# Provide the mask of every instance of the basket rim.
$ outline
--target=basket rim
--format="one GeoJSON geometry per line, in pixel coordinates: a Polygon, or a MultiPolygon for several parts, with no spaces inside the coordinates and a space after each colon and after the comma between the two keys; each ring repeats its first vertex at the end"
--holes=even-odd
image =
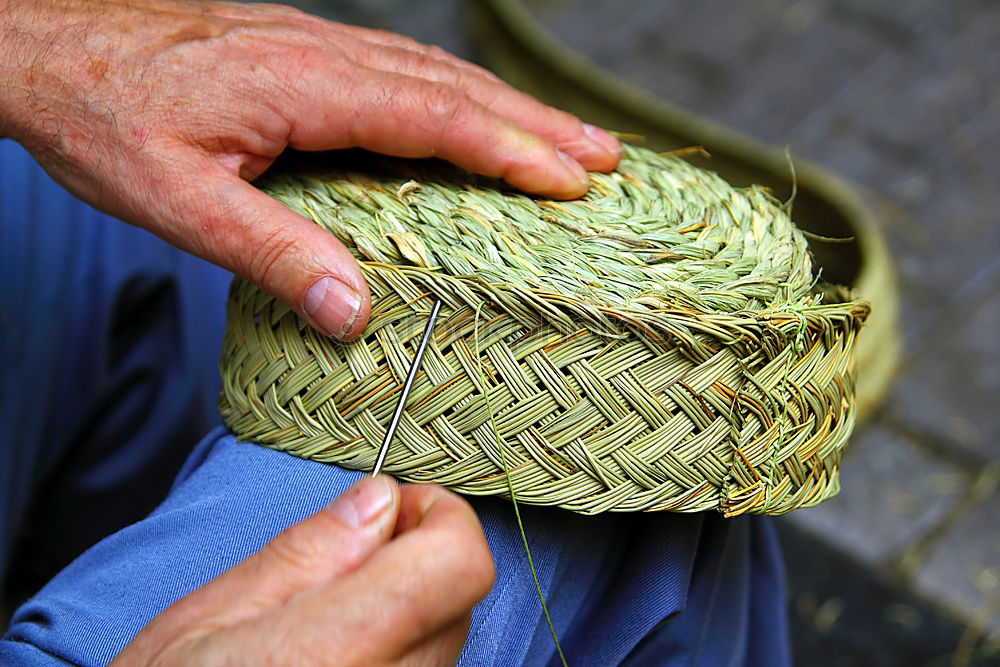
{"type": "MultiPolygon", "coordinates": [[[[581,298],[534,288],[525,288],[508,283],[488,282],[477,276],[456,276],[421,267],[392,265],[379,262],[361,261],[362,273],[395,273],[425,286],[428,311],[436,295],[446,286],[456,293],[470,290],[481,295],[494,297],[501,295],[516,299],[520,305],[534,312],[540,324],[547,323],[566,331],[571,329],[564,318],[553,317],[554,311],[576,315],[572,322],[589,325],[594,332],[613,338],[623,337],[622,325],[635,332],[648,334],[659,331],[675,334],[674,326],[729,332],[734,338],[764,327],[781,327],[794,323],[803,323],[809,327],[852,329],[861,326],[870,314],[870,303],[859,297],[842,302],[813,304],[790,310],[786,304],[758,311],[743,310],[730,313],[708,312],[683,307],[651,308],[645,311],[627,310],[610,306],[600,306],[581,298]],[[832,322],[840,322],[839,326],[831,326],[832,322]]],[[[375,332],[366,330],[364,336],[375,332]]]]}

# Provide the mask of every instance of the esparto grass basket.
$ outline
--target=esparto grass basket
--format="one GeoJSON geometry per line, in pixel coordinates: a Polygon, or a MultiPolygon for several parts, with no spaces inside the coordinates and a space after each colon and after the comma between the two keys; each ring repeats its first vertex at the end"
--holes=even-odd
{"type": "Polygon", "coordinates": [[[855,419],[854,348],[869,306],[840,288],[820,284],[804,239],[782,206],[762,188],[737,189],[676,157],[627,146],[619,168],[612,174],[592,174],[592,190],[581,201],[561,202],[532,198],[439,162],[399,160],[351,152],[328,164],[278,172],[261,183],[266,192],[340,238],[358,256],[372,292],[372,318],[362,337],[348,345],[324,338],[276,300],[240,278],[232,286],[222,361],[221,414],[237,437],[296,455],[364,471],[372,466],[431,306],[438,297],[445,303],[384,468],[402,480],[439,483],[465,494],[508,496],[508,474],[519,502],[557,506],[583,513],[652,510],[777,514],[817,503],[838,492],[838,466],[855,419]]]}

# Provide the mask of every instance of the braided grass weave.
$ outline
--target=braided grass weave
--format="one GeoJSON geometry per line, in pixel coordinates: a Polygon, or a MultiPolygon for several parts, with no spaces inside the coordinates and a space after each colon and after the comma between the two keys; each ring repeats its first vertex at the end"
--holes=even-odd
{"type": "Polygon", "coordinates": [[[838,492],[838,465],[854,421],[853,349],[868,307],[837,288],[817,289],[805,240],[778,203],[760,188],[734,189],[715,175],[672,157],[628,146],[617,172],[592,175],[592,189],[582,201],[562,202],[533,199],[437,162],[395,160],[351,152],[337,164],[280,172],[262,184],[266,192],[342,239],[360,260],[372,293],[372,316],[363,337],[346,345],[321,336],[266,293],[237,278],[231,292],[222,362],[221,415],[238,437],[305,458],[370,470],[433,300],[443,299],[442,313],[384,468],[404,480],[439,483],[470,495],[508,495],[500,441],[518,501],[582,512],[655,510],[777,514],[817,503],[838,492]]]}

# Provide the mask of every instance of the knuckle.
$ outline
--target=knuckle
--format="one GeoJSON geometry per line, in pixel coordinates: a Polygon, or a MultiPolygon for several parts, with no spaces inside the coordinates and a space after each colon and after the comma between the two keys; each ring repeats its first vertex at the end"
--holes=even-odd
{"type": "Polygon", "coordinates": [[[373,39],[391,43],[403,43],[409,38],[391,31],[379,28],[364,28],[364,34],[368,35],[373,39]]]}
{"type": "Polygon", "coordinates": [[[268,232],[250,255],[246,269],[248,278],[262,288],[268,291],[274,286],[275,274],[277,270],[293,252],[296,243],[281,229],[273,229],[268,232]]]}
{"type": "Polygon", "coordinates": [[[477,73],[456,67],[453,69],[455,86],[466,91],[480,104],[490,110],[502,101],[503,88],[477,73]]]}
{"type": "Polygon", "coordinates": [[[426,77],[432,70],[433,64],[430,58],[420,52],[412,51],[395,47],[388,46],[382,48],[383,56],[391,61],[396,71],[402,74],[419,77],[426,77]]]}
{"type": "Polygon", "coordinates": [[[300,566],[310,563],[317,559],[321,551],[319,545],[312,535],[300,525],[296,525],[285,530],[272,540],[270,547],[272,554],[276,559],[291,565],[300,566]]]}
{"type": "Polygon", "coordinates": [[[450,60],[455,58],[452,55],[442,48],[436,45],[424,45],[420,45],[423,54],[429,58],[440,60],[450,60]]]}
{"type": "Polygon", "coordinates": [[[469,101],[467,97],[448,85],[437,83],[429,83],[424,90],[421,102],[421,110],[426,119],[441,127],[448,128],[462,121],[467,115],[469,111],[469,101]]]}
{"type": "Polygon", "coordinates": [[[283,4],[260,3],[268,10],[272,12],[276,16],[292,19],[310,19],[313,17],[306,12],[296,7],[283,4]]]}
{"type": "Polygon", "coordinates": [[[299,568],[307,566],[315,557],[315,550],[309,546],[309,541],[301,539],[297,530],[293,527],[279,534],[267,545],[270,563],[266,567],[272,567],[271,563],[277,562],[281,566],[299,568]]]}
{"type": "Polygon", "coordinates": [[[478,598],[485,596],[493,585],[495,577],[495,565],[488,547],[485,541],[481,540],[474,547],[468,548],[464,562],[462,575],[467,583],[471,594],[478,598]]]}
{"type": "MultiPolygon", "coordinates": [[[[418,52],[411,52],[411,57],[415,71],[425,77],[430,78],[436,76],[449,75],[449,68],[443,67],[441,63],[424,51],[418,52]]],[[[445,83],[452,83],[446,80],[445,83]]]]}
{"type": "Polygon", "coordinates": [[[389,63],[392,70],[396,73],[427,80],[453,84],[455,77],[450,67],[442,63],[421,50],[413,50],[391,46],[379,46],[375,58],[389,63]]]}

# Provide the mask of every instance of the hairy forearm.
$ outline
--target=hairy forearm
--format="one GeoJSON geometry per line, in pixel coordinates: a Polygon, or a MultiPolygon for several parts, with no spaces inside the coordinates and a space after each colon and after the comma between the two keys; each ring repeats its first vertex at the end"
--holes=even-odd
{"type": "Polygon", "coordinates": [[[0,135],[20,141],[35,153],[56,147],[64,140],[83,138],[86,134],[78,119],[93,116],[93,109],[82,109],[101,83],[99,44],[92,37],[101,12],[95,13],[90,0],[0,0],[0,131],[0,135]]]}
{"type": "Polygon", "coordinates": [[[18,102],[26,96],[25,68],[26,45],[33,41],[28,28],[31,22],[26,15],[30,8],[27,2],[15,0],[0,0],[0,138],[13,137],[17,134],[16,125],[24,123],[23,112],[18,111],[19,106],[18,102]]]}
{"type": "Polygon", "coordinates": [[[26,143],[45,134],[50,140],[57,125],[53,118],[56,97],[67,92],[66,76],[73,70],[66,45],[71,27],[68,20],[72,13],[71,3],[33,0],[0,0],[0,131],[0,135],[26,143]]]}

